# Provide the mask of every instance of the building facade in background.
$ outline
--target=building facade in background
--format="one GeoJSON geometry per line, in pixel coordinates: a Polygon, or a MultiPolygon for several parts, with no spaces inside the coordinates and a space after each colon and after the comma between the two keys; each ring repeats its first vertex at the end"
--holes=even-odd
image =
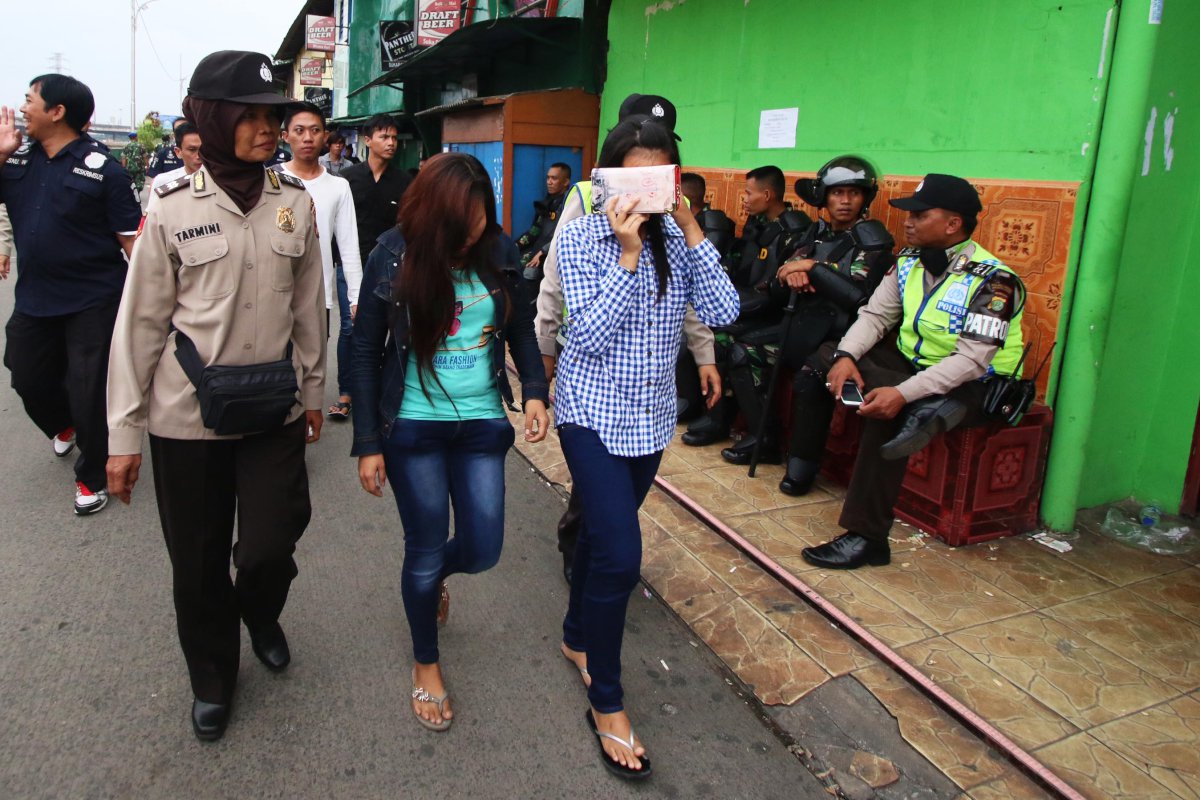
{"type": "Polygon", "coordinates": [[[1200,378],[1200,343],[1185,310],[1200,287],[1200,152],[1192,120],[1200,119],[1200,71],[1190,67],[1189,34],[1200,26],[1200,5],[1143,0],[1017,0],[978,0],[973,3],[859,0],[833,4],[817,0],[569,0],[542,2],[430,0],[337,0],[327,11],[347,26],[345,92],[333,77],[333,105],[345,126],[382,111],[400,115],[404,164],[445,148],[473,151],[491,169],[506,227],[522,231],[524,198],[517,185],[552,147],[567,145],[584,175],[623,98],[634,92],[666,95],[676,104],[684,167],[706,174],[712,203],[737,219],[742,174],[758,165],[777,164],[792,177],[812,173],[832,155],[855,152],[873,160],[886,177],[873,210],[895,233],[903,222],[885,198],[910,191],[928,171],[961,174],[977,184],[985,205],[977,238],[1020,272],[1029,288],[1025,335],[1034,346],[1028,365],[1051,356],[1038,388],[1056,414],[1041,515],[1053,528],[1071,528],[1076,509],[1132,496],[1170,511],[1195,511],[1200,478],[1196,447],[1200,378]],[[425,12],[446,29],[421,47],[425,12]],[[582,131],[586,132],[591,147],[572,146],[582,131]]]}

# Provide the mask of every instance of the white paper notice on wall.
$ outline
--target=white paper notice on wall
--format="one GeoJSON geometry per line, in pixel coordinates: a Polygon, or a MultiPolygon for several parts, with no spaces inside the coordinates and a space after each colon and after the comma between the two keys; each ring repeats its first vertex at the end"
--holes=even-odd
{"type": "Polygon", "coordinates": [[[1161,24],[1162,18],[1164,0],[1150,0],[1149,17],[1148,24],[1161,24]]]}
{"type": "Polygon", "coordinates": [[[791,108],[762,110],[760,114],[759,139],[758,149],[784,148],[793,149],[796,145],[796,135],[798,119],[798,107],[791,108]]]}

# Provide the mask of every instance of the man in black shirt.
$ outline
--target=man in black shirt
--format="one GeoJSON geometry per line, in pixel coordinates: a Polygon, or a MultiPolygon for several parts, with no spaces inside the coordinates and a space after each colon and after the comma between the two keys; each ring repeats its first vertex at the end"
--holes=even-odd
{"type": "Polygon", "coordinates": [[[395,225],[400,201],[411,180],[406,171],[392,162],[397,148],[398,127],[395,119],[387,115],[378,115],[367,121],[364,131],[368,157],[365,162],[345,168],[340,175],[349,182],[354,202],[358,226],[360,254],[364,265],[379,236],[395,225]]]}

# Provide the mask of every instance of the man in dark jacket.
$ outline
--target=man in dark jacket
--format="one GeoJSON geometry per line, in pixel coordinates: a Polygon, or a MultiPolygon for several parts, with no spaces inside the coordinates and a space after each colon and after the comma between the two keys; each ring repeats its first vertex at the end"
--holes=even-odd
{"type": "Polygon", "coordinates": [[[542,272],[541,263],[552,240],[568,189],[571,183],[571,170],[568,164],[560,162],[549,166],[546,177],[547,196],[541,201],[534,203],[536,214],[531,227],[515,242],[521,253],[521,261],[524,267],[524,277],[529,280],[540,283],[542,272]]]}

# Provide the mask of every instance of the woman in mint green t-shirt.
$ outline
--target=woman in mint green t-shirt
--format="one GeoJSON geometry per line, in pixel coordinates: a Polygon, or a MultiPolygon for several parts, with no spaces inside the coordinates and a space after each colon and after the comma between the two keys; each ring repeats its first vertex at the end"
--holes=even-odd
{"type": "Polygon", "coordinates": [[[503,359],[506,340],[521,378],[527,441],[539,441],[546,436],[548,388],[533,330],[533,305],[520,296],[523,286],[516,247],[495,222],[495,201],[487,173],[475,158],[455,152],[431,158],[406,192],[399,213],[399,227],[385,233],[368,259],[352,339],[355,444],[360,480],[367,491],[380,496],[385,482],[390,480],[404,528],[405,553],[400,587],[413,641],[413,709],[419,723],[433,730],[446,730],[453,716],[440,666],[437,624],[449,574],[482,572],[497,564],[503,541],[505,454],[515,439],[503,402],[515,409],[503,359]],[[451,507],[454,513],[454,538],[449,537],[451,507]]]}

